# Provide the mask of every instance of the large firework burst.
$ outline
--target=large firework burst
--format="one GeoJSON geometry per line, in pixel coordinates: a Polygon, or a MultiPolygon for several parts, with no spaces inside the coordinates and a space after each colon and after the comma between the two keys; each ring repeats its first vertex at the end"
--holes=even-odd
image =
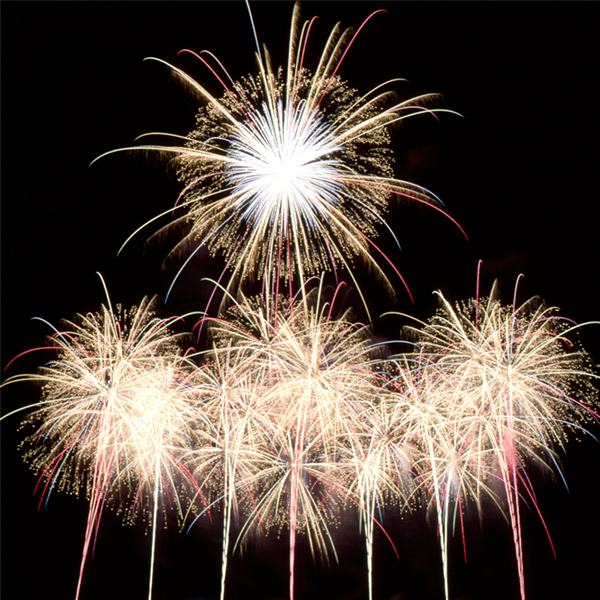
{"type": "Polygon", "coordinates": [[[197,115],[197,128],[185,138],[184,146],[149,145],[125,150],[154,150],[177,160],[179,178],[185,185],[180,206],[188,211],[181,219],[192,227],[181,245],[193,240],[197,251],[205,246],[224,255],[230,271],[228,289],[247,279],[261,279],[264,293],[277,294],[281,282],[295,278],[302,287],[307,277],[341,267],[353,278],[354,261],[357,257],[382,279],[387,290],[393,295],[393,286],[371,253],[374,248],[399,273],[373,242],[391,197],[412,200],[439,207],[439,201],[432,193],[418,186],[394,178],[387,126],[419,113],[443,111],[435,106],[438,96],[430,94],[395,103],[392,92],[383,90],[389,81],[361,95],[340,78],[338,71],[358,32],[337,25],[331,33],[314,72],[305,67],[305,53],[313,20],[300,27],[300,11],[298,3],[293,12],[287,67],[274,69],[267,51],[257,47],[258,74],[234,82],[217,58],[207,50],[194,55],[211,71],[225,90],[219,99],[175,66],[167,65],[205,104],[197,115]]]}
{"type": "MultiPolygon", "coordinates": [[[[370,344],[368,331],[363,325],[352,323],[348,311],[339,318],[333,318],[331,304],[322,300],[321,287],[308,294],[304,301],[281,301],[277,309],[271,311],[267,302],[245,300],[229,309],[226,319],[214,321],[211,326],[215,347],[208,356],[210,368],[204,368],[209,396],[203,413],[209,417],[208,444],[196,450],[202,482],[224,482],[219,490],[225,509],[224,537],[228,535],[231,506],[240,504],[237,496],[244,495],[248,517],[241,531],[239,543],[252,531],[265,532],[272,528],[289,530],[290,598],[294,598],[294,579],[297,532],[306,532],[313,555],[327,559],[329,547],[335,552],[328,530],[328,521],[335,519],[336,507],[348,499],[345,480],[349,473],[339,465],[347,456],[358,429],[365,434],[364,406],[375,393],[373,370],[379,351],[370,344]]],[[[228,541],[224,538],[222,594],[224,583],[228,541]]]]}
{"type": "Polygon", "coordinates": [[[26,417],[23,426],[34,430],[25,441],[29,448],[24,456],[40,476],[39,486],[43,484],[42,498],[56,488],[77,494],[83,491],[90,502],[86,532],[76,597],[79,597],[85,563],[93,536],[98,527],[104,505],[113,503],[126,520],[132,522],[138,514],[149,516],[152,529],[152,550],[149,598],[152,594],[155,538],[159,507],[173,504],[179,517],[183,516],[194,481],[181,460],[192,446],[195,397],[192,384],[195,371],[191,370],[178,345],[177,337],[169,328],[170,320],[164,321],[155,317],[155,302],[146,299],[128,311],[105,306],[96,314],[78,315],[75,322],[65,321],[64,327],[49,338],[49,348],[56,356],[35,374],[12,377],[4,383],[27,380],[42,384],[42,398],[35,411],[26,417]]]}
{"type": "MultiPolygon", "coordinates": [[[[440,541],[444,558],[446,598],[448,594],[446,546],[449,520],[452,514],[450,502],[455,500],[454,519],[458,513],[462,516],[462,504],[471,498],[481,510],[480,497],[486,493],[507,510],[512,528],[522,599],[525,595],[520,508],[520,498],[534,506],[541,517],[530,479],[526,473],[527,466],[536,466],[557,473],[564,480],[557,449],[563,448],[569,430],[579,430],[592,417],[598,419],[595,409],[597,393],[591,382],[594,375],[589,358],[584,351],[575,349],[568,335],[582,326],[558,316],[556,308],[548,308],[536,297],[517,307],[516,300],[517,287],[512,305],[502,305],[495,284],[488,298],[476,298],[453,307],[440,293],[441,307],[436,315],[420,329],[413,330],[421,347],[420,353],[413,358],[420,372],[432,371],[440,380],[437,392],[423,397],[423,407],[435,400],[435,412],[441,417],[428,434],[425,430],[419,437],[426,447],[425,468],[419,469],[436,505],[440,529],[440,541]],[[501,482],[505,497],[503,502],[496,492],[494,482],[501,482]]],[[[418,428],[429,427],[423,412],[417,418],[418,428]]]]}

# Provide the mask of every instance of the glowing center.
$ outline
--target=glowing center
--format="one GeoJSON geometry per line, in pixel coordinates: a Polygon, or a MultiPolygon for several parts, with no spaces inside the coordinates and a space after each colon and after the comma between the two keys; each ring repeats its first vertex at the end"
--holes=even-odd
{"type": "Polygon", "coordinates": [[[296,166],[288,162],[287,163],[281,162],[278,169],[277,168],[274,174],[273,181],[274,185],[279,186],[282,190],[282,194],[285,189],[295,181],[297,175],[296,166]]]}
{"type": "Polygon", "coordinates": [[[289,217],[291,213],[309,223],[315,220],[319,214],[325,214],[331,205],[339,202],[339,185],[338,161],[327,157],[339,150],[334,141],[333,132],[313,113],[308,113],[303,104],[299,107],[289,106],[284,110],[280,100],[275,109],[263,105],[263,110],[251,113],[248,121],[242,123],[233,131],[228,164],[228,179],[233,185],[238,198],[235,206],[242,211],[246,219],[262,221],[265,226],[289,217]]]}

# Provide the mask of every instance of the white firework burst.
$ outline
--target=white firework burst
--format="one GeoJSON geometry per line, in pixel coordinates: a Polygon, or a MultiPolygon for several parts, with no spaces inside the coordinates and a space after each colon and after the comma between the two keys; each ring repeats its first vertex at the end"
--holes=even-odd
{"type": "Polygon", "coordinates": [[[121,149],[155,151],[176,159],[179,179],[186,184],[179,207],[187,210],[179,220],[190,225],[189,234],[175,249],[186,248],[189,242],[196,244],[192,257],[201,247],[224,254],[229,272],[228,290],[247,280],[261,279],[265,293],[277,294],[280,283],[296,279],[301,289],[308,276],[342,268],[353,278],[353,261],[358,257],[382,279],[389,294],[394,295],[393,287],[372,251],[389,263],[401,279],[400,273],[373,242],[383,221],[390,198],[414,200],[439,208],[439,200],[428,190],[394,178],[388,126],[416,114],[446,110],[433,106],[439,97],[433,93],[394,103],[392,92],[382,90],[391,80],[361,95],[345,83],[337,73],[358,32],[337,25],[331,33],[314,73],[303,65],[312,20],[300,27],[300,10],[297,4],[293,12],[287,69],[274,69],[267,51],[257,53],[259,73],[234,82],[211,52],[192,53],[214,74],[225,89],[222,97],[216,98],[183,71],[163,61],[204,103],[197,116],[197,128],[186,137],[183,146],[148,145],[121,149]]]}
{"type": "Polygon", "coordinates": [[[23,426],[34,429],[25,442],[29,447],[24,456],[40,476],[42,499],[58,488],[78,495],[82,490],[90,501],[76,597],[80,595],[84,569],[93,537],[98,528],[104,506],[112,504],[130,523],[141,513],[149,518],[152,534],[149,593],[151,599],[158,509],[170,502],[182,520],[190,488],[195,488],[195,482],[182,462],[191,449],[194,433],[191,425],[197,418],[195,384],[196,368],[182,355],[177,336],[168,328],[172,321],[155,317],[156,298],[151,302],[145,297],[140,304],[128,311],[103,305],[99,313],[76,316],[75,322],[64,321],[64,328],[50,337],[48,348],[57,355],[35,374],[13,376],[2,385],[22,381],[33,381],[42,384],[42,398],[24,421],[23,426]]]}
{"type": "MultiPolygon", "coordinates": [[[[531,481],[526,472],[530,464],[558,474],[565,481],[556,447],[564,448],[569,430],[582,430],[587,420],[596,419],[597,393],[591,382],[595,377],[589,357],[583,350],[574,349],[569,334],[583,326],[558,316],[556,308],[549,308],[536,297],[517,307],[515,295],[512,305],[502,305],[495,284],[488,299],[477,298],[452,306],[439,292],[441,307],[436,315],[415,332],[422,350],[414,359],[424,372],[432,371],[440,377],[438,389],[427,401],[435,400],[438,412],[450,426],[435,427],[435,436],[425,432],[429,455],[422,480],[433,490],[432,499],[437,508],[444,565],[445,592],[448,599],[447,538],[450,502],[455,500],[454,520],[457,512],[462,516],[462,504],[471,498],[481,511],[481,497],[485,494],[498,504],[504,502],[512,529],[519,577],[521,598],[525,599],[525,591],[520,506],[521,498],[535,507],[541,518],[531,481]]],[[[424,415],[419,415],[417,422],[425,423],[424,415]]]]}

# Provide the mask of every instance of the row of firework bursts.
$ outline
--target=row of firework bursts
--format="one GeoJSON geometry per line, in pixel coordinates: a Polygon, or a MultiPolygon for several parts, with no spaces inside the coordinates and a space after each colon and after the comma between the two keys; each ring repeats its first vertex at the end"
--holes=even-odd
{"type": "Polygon", "coordinates": [[[336,551],[328,529],[345,507],[356,509],[366,547],[368,581],[371,592],[374,531],[386,527],[381,518],[384,506],[397,505],[399,513],[423,505],[437,520],[446,594],[448,598],[448,543],[451,530],[464,527],[463,514],[467,505],[497,504],[512,528],[522,596],[524,589],[520,505],[538,506],[526,469],[533,466],[561,472],[557,450],[565,442],[568,429],[579,429],[593,413],[592,373],[585,352],[572,350],[568,335],[576,327],[534,299],[522,305],[502,306],[494,290],[490,296],[452,307],[441,295],[441,309],[430,321],[409,329],[402,353],[392,353],[392,345],[372,342],[367,326],[353,322],[349,313],[334,317],[334,301],[326,301],[320,281],[310,293],[271,305],[264,297],[233,303],[221,319],[198,318],[198,326],[208,329],[211,349],[200,354],[185,347],[186,334],[174,334],[174,319],[160,320],[147,300],[128,311],[103,307],[100,313],[81,316],[50,337],[54,358],[35,375],[17,376],[8,381],[33,380],[43,384],[43,399],[23,423],[29,431],[26,454],[48,495],[54,488],[85,493],[90,505],[80,576],[105,503],[116,505],[129,522],[142,514],[148,517],[152,532],[151,589],[157,519],[167,510],[174,510],[182,524],[191,513],[200,519],[219,509],[223,517],[221,599],[225,593],[228,556],[251,535],[285,527],[289,530],[290,598],[294,597],[294,568],[297,534],[305,535],[313,554],[326,558],[336,551]],[[238,539],[230,539],[233,518],[238,539]]]}

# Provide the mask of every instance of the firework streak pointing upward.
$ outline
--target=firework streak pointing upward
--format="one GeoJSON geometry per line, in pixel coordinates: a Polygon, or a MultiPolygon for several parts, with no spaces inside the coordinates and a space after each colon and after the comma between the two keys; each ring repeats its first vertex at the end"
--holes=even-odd
{"type": "Polygon", "coordinates": [[[189,240],[198,242],[192,256],[202,247],[224,254],[231,275],[226,288],[257,278],[263,282],[263,293],[277,295],[281,283],[296,277],[301,289],[307,277],[342,267],[353,278],[353,261],[357,256],[380,277],[391,296],[394,288],[371,253],[382,256],[402,279],[395,267],[373,242],[386,210],[390,198],[413,200],[439,209],[440,201],[426,189],[393,178],[387,126],[421,113],[452,112],[438,108],[425,108],[438,98],[433,93],[390,105],[392,93],[381,90],[389,81],[360,96],[336,75],[357,34],[334,27],[313,75],[304,65],[308,36],[314,19],[300,27],[300,12],[297,4],[293,13],[287,70],[273,70],[267,51],[257,53],[259,74],[234,82],[216,57],[207,50],[194,55],[210,70],[224,88],[223,97],[217,98],[179,69],[164,62],[206,105],[198,112],[196,129],[185,140],[185,146],[146,145],[121,150],[157,151],[177,160],[180,179],[186,186],[175,206],[188,210],[178,221],[191,224],[189,235],[177,246],[182,248],[189,240]]]}

